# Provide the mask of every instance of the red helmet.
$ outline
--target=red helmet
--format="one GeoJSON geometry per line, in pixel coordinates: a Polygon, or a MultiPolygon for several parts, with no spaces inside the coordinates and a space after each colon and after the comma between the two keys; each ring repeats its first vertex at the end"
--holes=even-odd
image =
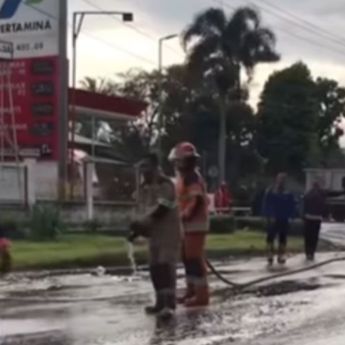
{"type": "Polygon", "coordinates": [[[195,146],[192,144],[188,142],[183,142],[174,147],[171,152],[169,156],[169,160],[173,161],[174,160],[183,159],[192,157],[197,158],[201,157],[200,156],[197,151],[195,146]]]}

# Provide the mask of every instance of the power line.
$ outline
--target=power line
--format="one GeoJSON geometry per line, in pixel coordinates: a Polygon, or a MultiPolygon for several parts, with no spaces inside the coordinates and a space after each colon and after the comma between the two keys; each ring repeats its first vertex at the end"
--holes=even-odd
{"type": "Polygon", "coordinates": [[[343,46],[345,45],[345,38],[321,27],[316,25],[313,23],[307,20],[284,8],[270,2],[266,0],[260,0],[260,3],[261,2],[272,8],[278,9],[277,10],[285,13],[289,16],[304,23],[308,26],[313,28],[317,30],[324,35],[326,35],[331,38],[336,38],[337,42],[343,46]]]}
{"type": "MultiPolygon", "coordinates": [[[[128,23],[123,22],[118,18],[116,16],[110,15],[108,16],[114,20],[114,21],[122,23],[124,25],[130,29],[136,32],[142,36],[148,39],[157,43],[159,38],[135,26],[128,23]]],[[[89,0],[81,0],[85,3],[95,9],[102,11],[104,11],[104,9],[96,4],[89,0]]],[[[182,54],[175,49],[167,45],[167,48],[182,58],[182,54]]]]}
{"type": "MultiPolygon", "coordinates": [[[[156,40],[156,38],[152,35],[128,23],[122,21],[117,17],[114,15],[108,14],[109,17],[115,21],[121,23],[127,27],[138,33],[143,36],[151,40],[156,40]]],[[[81,0],[89,6],[97,10],[101,11],[105,11],[105,9],[97,5],[89,0],[81,0]]]]}
{"type": "MultiPolygon", "coordinates": [[[[138,54],[132,52],[124,48],[102,39],[99,37],[92,34],[88,32],[83,31],[81,34],[110,47],[115,50],[118,51],[122,52],[138,60],[144,61],[149,64],[156,67],[156,63],[154,61],[147,58],[138,54]]],[[[58,21],[58,18],[53,15],[50,13],[36,7],[27,3],[24,4],[31,9],[44,15],[53,20],[58,21]]],[[[67,25],[71,28],[72,27],[70,23],[67,25]]]]}
{"type": "Polygon", "coordinates": [[[156,66],[156,63],[154,61],[147,58],[141,55],[139,55],[122,47],[116,45],[90,33],[91,32],[81,32],[82,35],[86,36],[107,46],[115,50],[116,50],[120,51],[137,59],[145,62],[153,66],[156,66]]]}
{"type": "MultiPolygon", "coordinates": [[[[262,7],[262,5],[258,5],[257,3],[252,2],[250,4],[255,6],[273,16],[280,18],[285,21],[296,26],[309,33],[313,35],[317,35],[319,37],[321,34],[325,39],[329,40],[338,46],[340,45],[343,48],[345,48],[345,42],[342,41],[338,39],[333,35],[332,34],[324,33],[322,28],[320,28],[315,25],[316,29],[309,25],[307,25],[296,16],[294,16],[298,19],[294,19],[295,18],[290,15],[285,13],[284,10],[278,10],[262,7]],[[290,19],[291,16],[293,19],[290,19]]],[[[345,51],[342,53],[345,54],[345,51]]]]}
{"type": "MultiPolygon", "coordinates": [[[[326,39],[330,39],[335,43],[339,45],[343,48],[345,48],[345,38],[335,34],[325,29],[318,26],[313,23],[302,18],[296,15],[296,14],[266,0],[258,0],[262,3],[272,9],[267,9],[256,3],[249,3],[252,5],[266,12],[269,12],[271,15],[276,16],[284,20],[293,24],[296,24],[304,30],[309,32],[315,35],[323,35],[326,39]],[[288,19],[292,17],[294,19],[288,19]]],[[[237,9],[233,6],[227,4],[227,7],[233,10],[237,9]]],[[[219,0],[214,0],[214,1],[224,5],[223,1],[219,0]]]]}
{"type": "MultiPolygon", "coordinates": [[[[343,57],[345,56],[345,51],[342,51],[333,46],[330,46],[325,44],[318,41],[315,41],[308,37],[305,37],[295,33],[279,28],[274,28],[277,30],[282,32],[283,34],[288,35],[297,39],[308,43],[318,47],[319,48],[326,48],[333,52],[337,53],[343,57]]],[[[249,3],[252,5],[263,11],[268,12],[272,15],[276,17],[278,17],[295,25],[296,23],[288,19],[281,15],[276,14],[272,11],[268,11],[264,8],[261,7],[255,3],[249,3]]],[[[232,10],[236,10],[236,8],[228,3],[223,2],[224,6],[232,10]]],[[[219,4],[219,0],[211,0],[219,4]]]]}
{"type": "Polygon", "coordinates": [[[316,47],[321,48],[323,47],[328,49],[336,53],[340,56],[345,57],[345,52],[342,51],[333,47],[331,47],[329,46],[314,40],[307,37],[302,36],[296,33],[287,31],[280,28],[277,28],[275,29],[286,35],[299,39],[300,41],[304,41],[309,43],[310,44],[315,46],[316,47]]]}

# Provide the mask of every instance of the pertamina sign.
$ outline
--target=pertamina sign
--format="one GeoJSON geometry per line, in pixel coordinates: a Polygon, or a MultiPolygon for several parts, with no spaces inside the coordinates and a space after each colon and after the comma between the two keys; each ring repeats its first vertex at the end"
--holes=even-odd
{"type": "Polygon", "coordinates": [[[0,0],[0,36],[2,40],[14,42],[15,58],[30,58],[51,55],[58,55],[59,25],[59,0],[0,0]]]}
{"type": "MultiPolygon", "coordinates": [[[[11,67],[11,80],[14,103],[15,118],[18,142],[21,152],[34,152],[39,159],[50,160],[58,160],[59,154],[58,150],[59,132],[59,87],[60,83],[59,66],[59,0],[0,0],[0,41],[12,42],[14,51],[13,61],[9,63],[11,67]]],[[[3,89],[9,88],[5,85],[3,89]]]]}

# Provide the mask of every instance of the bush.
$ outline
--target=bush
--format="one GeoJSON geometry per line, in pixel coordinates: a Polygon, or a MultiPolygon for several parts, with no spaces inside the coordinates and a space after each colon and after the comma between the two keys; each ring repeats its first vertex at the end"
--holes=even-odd
{"type": "MultiPolygon", "coordinates": [[[[256,231],[266,232],[266,219],[259,217],[236,217],[230,216],[223,215],[219,216],[213,216],[211,219],[210,228],[210,232],[217,234],[231,233],[235,231],[235,230],[248,229],[256,231]]],[[[295,236],[299,236],[303,234],[303,225],[302,220],[298,219],[291,222],[289,234],[295,236]]]]}
{"type": "Polygon", "coordinates": [[[236,217],[236,225],[238,229],[249,228],[255,230],[265,231],[266,227],[266,220],[260,217],[236,217]]]}
{"type": "Polygon", "coordinates": [[[84,228],[87,232],[94,233],[98,232],[102,227],[102,222],[97,219],[92,219],[94,220],[89,220],[84,223],[84,228]]]}
{"type": "Polygon", "coordinates": [[[27,237],[28,235],[27,226],[27,222],[26,222],[22,219],[18,219],[18,216],[9,214],[10,215],[2,215],[0,221],[0,227],[4,232],[5,236],[10,239],[23,239],[27,237]]]}
{"type": "Polygon", "coordinates": [[[217,216],[211,217],[210,228],[210,232],[213,233],[223,234],[226,233],[231,233],[235,231],[236,230],[235,221],[234,217],[230,216],[222,215],[221,216],[217,216]]]}
{"type": "Polygon", "coordinates": [[[64,227],[60,214],[59,210],[56,208],[48,206],[36,205],[33,209],[31,215],[30,224],[30,228],[32,237],[36,240],[53,240],[57,238],[59,234],[63,231],[64,227]]]}
{"type": "MultiPolygon", "coordinates": [[[[264,218],[258,217],[237,217],[236,220],[236,225],[237,229],[249,228],[249,229],[253,230],[257,230],[265,232],[266,230],[266,221],[264,218]]],[[[303,224],[301,220],[297,219],[293,221],[292,220],[289,232],[290,236],[291,235],[299,236],[303,234],[303,224]]]]}

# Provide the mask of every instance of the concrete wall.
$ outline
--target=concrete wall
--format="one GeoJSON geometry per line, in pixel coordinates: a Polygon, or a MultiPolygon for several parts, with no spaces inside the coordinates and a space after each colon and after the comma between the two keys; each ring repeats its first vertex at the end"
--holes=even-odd
{"type": "MultiPolygon", "coordinates": [[[[133,214],[135,207],[136,206],[129,204],[96,205],[94,207],[94,221],[101,226],[98,230],[117,231],[124,231],[128,229],[128,225],[133,214]]],[[[62,205],[58,205],[57,203],[49,202],[39,202],[39,205],[46,205],[59,208],[61,213],[61,217],[66,225],[68,230],[88,230],[88,218],[85,204],[77,203],[66,203],[62,205]]],[[[9,220],[27,223],[30,218],[30,212],[28,209],[15,206],[0,207],[0,221],[9,220]]]]}
{"type": "Polygon", "coordinates": [[[311,169],[306,171],[306,190],[310,189],[315,178],[321,179],[323,180],[324,188],[331,190],[342,190],[342,180],[345,176],[345,169],[311,169]]]}
{"type": "Polygon", "coordinates": [[[34,169],[33,176],[34,174],[35,195],[37,200],[57,200],[58,196],[58,162],[38,162],[34,165],[34,169]]]}
{"type": "Polygon", "coordinates": [[[6,203],[25,204],[30,197],[34,200],[57,200],[58,194],[57,186],[58,176],[58,166],[56,162],[37,162],[34,160],[27,160],[20,164],[12,163],[5,163],[0,165],[0,203],[6,203]]]}
{"type": "MultiPolygon", "coordinates": [[[[126,227],[134,213],[135,205],[130,203],[126,204],[117,204],[94,204],[93,218],[96,222],[108,227],[109,226],[116,228],[116,229],[126,227]]],[[[88,217],[86,206],[84,203],[64,203],[61,207],[61,213],[63,218],[66,223],[74,225],[79,224],[85,224],[89,220],[88,217]]]]}
{"type": "Polygon", "coordinates": [[[21,165],[19,170],[17,164],[5,169],[5,166],[0,166],[0,201],[2,204],[2,209],[0,209],[0,215],[16,220],[19,213],[23,213],[23,208],[29,211],[36,203],[40,204],[44,204],[59,208],[65,223],[73,225],[84,226],[88,222],[97,223],[107,226],[121,228],[125,227],[129,222],[136,205],[132,202],[95,202],[92,196],[94,192],[93,179],[93,163],[85,164],[92,169],[86,169],[90,182],[86,193],[88,197],[78,202],[68,202],[61,204],[57,204],[58,196],[58,164],[55,162],[38,162],[28,159],[21,165]],[[16,205],[21,207],[11,207],[4,209],[6,205],[16,205]],[[19,184],[18,180],[19,176],[21,180],[19,184]]]}
{"type": "Polygon", "coordinates": [[[2,164],[0,167],[0,203],[21,204],[26,204],[26,192],[27,184],[25,166],[21,164],[20,165],[12,164],[2,164]]]}

